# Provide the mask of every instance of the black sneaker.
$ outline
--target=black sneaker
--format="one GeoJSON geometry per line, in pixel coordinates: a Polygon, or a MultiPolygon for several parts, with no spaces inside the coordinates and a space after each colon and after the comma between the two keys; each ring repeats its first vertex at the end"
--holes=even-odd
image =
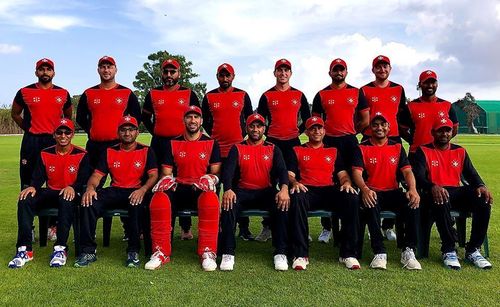
{"type": "Polygon", "coordinates": [[[244,229],[240,229],[239,234],[238,236],[245,241],[253,241],[255,239],[253,235],[249,230],[250,229],[246,228],[244,229]]]}
{"type": "Polygon", "coordinates": [[[77,259],[74,265],[74,267],[80,268],[82,267],[86,267],[90,265],[90,263],[94,262],[98,259],[97,258],[96,254],[92,253],[93,254],[83,253],[77,258],[77,259]]]}
{"type": "Polygon", "coordinates": [[[139,257],[137,252],[128,252],[127,257],[126,263],[126,267],[133,268],[135,268],[139,267],[140,262],[139,257]]]}

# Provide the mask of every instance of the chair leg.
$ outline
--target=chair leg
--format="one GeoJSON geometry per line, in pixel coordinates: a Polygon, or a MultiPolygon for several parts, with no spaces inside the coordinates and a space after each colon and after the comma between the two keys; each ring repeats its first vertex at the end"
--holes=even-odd
{"type": "Polygon", "coordinates": [[[47,216],[40,216],[38,217],[39,221],[39,243],[40,247],[44,247],[47,246],[47,231],[49,224],[49,217],[47,216]]]}
{"type": "Polygon", "coordinates": [[[112,217],[103,217],[103,246],[105,247],[109,247],[110,245],[110,236],[112,225],[112,217]]]}

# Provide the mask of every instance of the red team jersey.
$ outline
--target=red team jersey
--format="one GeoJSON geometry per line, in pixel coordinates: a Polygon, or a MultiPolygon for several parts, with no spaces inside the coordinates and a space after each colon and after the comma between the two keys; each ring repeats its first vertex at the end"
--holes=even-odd
{"type": "Polygon", "coordinates": [[[264,142],[258,145],[254,145],[248,144],[245,140],[239,144],[234,145],[231,149],[223,171],[223,183],[225,191],[233,188],[233,180],[237,187],[242,189],[255,190],[268,188],[276,184],[272,181],[275,179],[281,184],[288,184],[288,176],[282,154],[278,147],[268,142],[264,142]]]}
{"type": "Polygon", "coordinates": [[[117,132],[119,123],[124,115],[129,115],[134,117],[139,120],[140,118],[140,107],[136,96],[130,89],[120,85],[115,86],[117,87],[108,90],[95,86],[86,90],[82,95],[78,104],[77,117],[77,122],[88,134],[90,140],[100,142],[118,140],[117,132]]]}
{"type": "Polygon", "coordinates": [[[161,163],[163,167],[172,168],[176,181],[182,184],[191,185],[198,182],[200,177],[210,173],[210,166],[220,164],[220,153],[218,143],[205,135],[201,134],[199,139],[192,141],[186,140],[183,135],[163,143],[164,150],[163,159],[161,163]]]}
{"type": "Polygon", "coordinates": [[[226,158],[232,145],[242,142],[245,132],[245,119],[252,114],[252,107],[250,99],[246,92],[236,88],[232,88],[232,90],[227,92],[220,92],[218,88],[207,93],[202,101],[203,119],[203,126],[206,132],[219,143],[221,155],[221,157],[226,158]]]}
{"type": "MultiPolygon", "coordinates": [[[[404,90],[402,86],[393,82],[389,82],[388,86],[382,88],[377,86],[372,82],[371,82],[360,88],[366,99],[371,114],[382,113],[387,120],[390,128],[388,134],[389,137],[394,136],[399,136],[398,125],[398,116],[400,112],[406,104],[406,98],[404,90]]],[[[371,136],[371,129],[367,128],[364,132],[365,135],[371,136]]]]}
{"type": "Polygon", "coordinates": [[[109,173],[111,177],[111,186],[121,188],[140,188],[147,179],[147,173],[157,172],[158,170],[155,156],[153,152],[148,146],[138,143],[135,149],[136,150],[128,151],[121,149],[120,144],[118,144],[108,148],[101,157],[95,170],[98,173],[104,176],[109,173]]]}
{"type": "Polygon", "coordinates": [[[53,190],[61,190],[68,186],[72,186],[76,190],[81,188],[88,178],[89,174],[89,166],[88,157],[85,150],[77,146],[72,145],[71,151],[63,155],[56,152],[56,146],[52,146],[42,150],[33,175],[31,185],[37,189],[39,188],[46,182],[47,187],[53,190]]]}
{"type": "MultiPolygon", "coordinates": [[[[152,134],[156,136],[172,138],[183,134],[185,128],[183,120],[184,114],[190,105],[199,105],[198,98],[192,90],[184,87],[180,87],[176,90],[171,91],[167,90],[163,87],[158,87],[151,90],[146,96],[143,109],[153,115],[152,126],[148,128],[152,134]]],[[[148,120],[144,120],[145,124],[152,121],[150,115],[148,120]]]]}
{"type": "Polygon", "coordinates": [[[281,140],[289,140],[297,137],[305,130],[304,123],[310,116],[310,112],[307,100],[304,94],[300,91],[292,87],[285,91],[278,91],[273,87],[267,91],[261,96],[257,110],[257,112],[267,119],[268,123],[268,127],[267,136],[281,140]],[[297,123],[301,123],[299,127],[297,123]]]}
{"type": "Polygon", "coordinates": [[[415,152],[418,147],[425,144],[433,142],[431,131],[434,124],[439,118],[448,118],[453,122],[455,126],[458,125],[458,120],[450,102],[437,98],[434,101],[430,102],[423,101],[419,98],[408,103],[403,110],[401,114],[401,127],[409,128],[412,138],[409,152],[415,152]]]}
{"type": "Polygon", "coordinates": [[[365,98],[362,92],[358,89],[347,84],[343,89],[333,89],[330,85],[317,93],[313,101],[312,113],[321,117],[324,113],[326,135],[336,137],[348,135],[353,135],[357,134],[355,127],[355,118],[357,112],[368,111],[368,106],[365,98]]]}
{"type": "Polygon", "coordinates": [[[404,149],[400,143],[389,140],[382,146],[374,145],[369,138],[358,146],[354,154],[353,165],[352,169],[358,169],[364,171],[363,176],[368,187],[375,191],[388,191],[398,189],[399,185],[397,178],[398,172],[411,167],[404,149]]]}
{"type": "Polygon", "coordinates": [[[67,90],[64,89],[55,85],[48,89],[39,88],[37,84],[35,83],[20,89],[17,93],[13,102],[23,108],[23,131],[35,134],[52,134],[59,121],[63,117],[63,110],[71,109],[72,107],[71,98],[67,90]]]}

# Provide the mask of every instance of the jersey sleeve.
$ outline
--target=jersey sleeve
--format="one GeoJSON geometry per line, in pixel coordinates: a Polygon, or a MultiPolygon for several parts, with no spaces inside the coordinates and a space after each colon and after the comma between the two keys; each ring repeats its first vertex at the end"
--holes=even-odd
{"type": "Polygon", "coordinates": [[[209,163],[210,165],[215,164],[221,163],[220,150],[220,148],[218,142],[215,140],[213,140],[213,145],[209,163]]]}
{"type": "Polygon", "coordinates": [[[195,92],[191,90],[190,93],[190,105],[200,106],[199,98],[197,96],[195,92]]]}
{"type": "Polygon", "coordinates": [[[107,160],[107,151],[109,150],[104,150],[106,151],[103,151],[100,157],[96,166],[95,171],[101,174],[102,175],[107,175],[109,172],[109,168],[107,160]]]}
{"type": "Polygon", "coordinates": [[[411,168],[406,152],[403,146],[401,144],[400,149],[400,153],[398,167],[401,170],[408,168],[411,168]]]}
{"type": "Polygon", "coordinates": [[[352,166],[353,169],[359,169],[363,170],[365,168],[363,158],[362,151],[360,147],[358,146],[357,145],[354,149],[353,153],[352,166]]]}
{"type": "Polygon", "coordinates": [[[369,107],[365,96],[364,95],[362,90],[358,90],[358,103],[356,107],[356,111],[360,112],[369,110],[369,107]]]}
{"type": "Polygon", "coordinates": [[[274,146],[273,155],[273,165],[271,171],[272,178],[277,180],[279,185],[280,186],[284,184],[288,185],[289,183],[288,173],[284,159],[281,150],[276,146],[274,146]]]}
{"type": "Polygon", "coordinates": [[[448,114],[449,119],[451,120],[455,127],[456,126],[459,124],[458,118],[455,111],[453,107],[450,106],[450,108],[448,114]]]}
{"type": "Polygon", "coordinates": [[[66,91],[67,95],[66,96],[66,101],[63,106],[63,109],[66,110],[72,107],[72,100],[70,95],[68,91],[66,91]]]}
{"type": "Polygon", "coordinates": [[[238,152],[236,145],[233,145],[230,150],[228,156],[225,161],[224,163],[224,167],[222,169],[222,181],[224,189],[224,191],[227,191],[233,188],[232,183],[233,183],[233,179],[237,170],[238,152]]]}
{"type": "Polygon", "coordinates": [[[305,130],[305,123],[308,118],[311,117],[311,113],[310,111],[308,102],[306,97],[302,92],[301,98],[300,117],[298,120],[299,123],[300,121],[299,129],[299,133],[302,134],[305,130]]]}
{"type": "Polygon", "coordinates": [[[270,113],[269,110],[268,105],[268,101],[267,97],[264,92],[260,98],[259,103],[257,109],[257,113],[258,113],[268,120],[269,120],[270,113]]]}
{"type": "Polygon", "coordinates": [[[428,178],[426,163],[426,158],[424,153],[421,148],[418,148],[414,156],[414,164],[413,170],[417,183],[418,187],[428,190],[432,188],[433,184],[428,178]]]}
{"type": "Polygon", "coordinates": [[[129,115],[137,119],[138,123],[139,124],[140,124],[141,118],[141,111],[137,96],[135,95],[133,91],[130,91],[127,107],[124,115],[129,115]]]}
{"type": "Polygon", "coordinates": [[[18,90],[13,101],[13,103],[15,103],[20,106],[24,108],[26,105],[26,104],[23,98],[22,91],[20,90],[18,90]]]}
{"type": "Polygon", "coordinates": [[[290,159],[286,165],[288,169],[288,171],[293,172],[296,176],[296,178],[300,178],[299,171],[300,173],[298,163],[297,152],[294,146],[293,151],[293,155],[290,155],[290,159]]]}
{"type": "Polygon", "coordinates": [[[324,112],[323,108],[321,104],[321,96],[319,91],[315,96],[313,100],[312,110],[312,114],[316,116],[321,116],[324,112]]]}
{"type": "Polygon", "coordinates": [[[153,119],[152,121],[153,114],[153,110],[151,96],[151,91],[149,91],[145,97],[143,108],[141,114],[141,118],[144,125],[148,131],[152,134],[153,134],[154,130],[153,119]]]}
{"type": "Polygon", "coordinates": [[[46,174],[46,169],[40,154],[39,154],[36,162],[34,171],[32,175],[30,186],[34,187],[36,190],[40,189],[47,180],[48,178],[46,174]]]}
{"type": "Polygon", "coordinates": [[[174,157],[173,157],[171,141],[169,140],[162,139],[161,144],[160,142],[161,152],[162,156],[159,158],[160,164],[161,166],[166,167],[173,168],[174,164],[174,157]]]}
{"type": "Polygon", "coordinates": [[[240,119],[240,125],[242,133],[242,137],[244,138],[246,134],[246,120],[249,116],[253,114],[253,109],[252,105],[251,100],[248,94],[245,92],[244,98],[244,102],[243,111],[241,114],[240,119]]]}
{"type": "Polygon", "coordinates": [[[78,124],[87,134],[90,133],[90,120],[91,122],[90,114],[87,103],[87,97],[85,91],[80,97],[77,108],[76,120],[78,124]]]}
{"type": "MultiPolygon", "coordinates": [[[[337,156],[335,162],[334,169],[335,167],[335,172],[338,173],[341,171],[347,170],[346,169],[346,165],[344,161],[344,158],[339,150],[337,150],[337,156]]],[[[358,148],[359,148],[359,146],[355,146],[358,148]]]]}
{"type": "Polygon", "coordinates": [[[88,153],[85,153],[84,157],[81,160],[78,167],[78,172],[77,177],[75,182],[72,186],[76,192],[77,193],[82,193],[85,189],[85,187],[84,187],[88,180],[90,176],[91,171],[88,153]]]}
{"type": "Polygon", "coordinates": [[[156,156],[154,152],[151,147],[148,147],[147,155],[146,166],[145,168],[148,173],[153,171],[157,171],[158,169],[158,165],[156,156]]]}
{"type": "Polygon", "coordinates": [[[479,175],[477,171],[473,165],[471,160],[467,152],[465,154],[463,165],[463,176],[470,186],[474,187],[475,188],[485,185],[483,181],[479,175]]]}
{"type": "Polygon", "coordinates": [[[209,136],[210,135],[212,134],[213,124],[213,117],[211,112],[210,109],[207,95],[205,95],[202,101],[201,107],[202,111],[203,121],[203,127],[209,136]]]}

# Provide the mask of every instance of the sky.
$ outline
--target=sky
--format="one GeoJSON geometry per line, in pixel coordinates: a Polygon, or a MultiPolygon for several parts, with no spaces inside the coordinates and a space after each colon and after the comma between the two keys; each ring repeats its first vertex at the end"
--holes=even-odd
{"type": "Polygon", "coordinates": [[[208,91],[218,86],[215,76],[217,66],[226,61],[234,66],[236,75],[233,85],[248,92],[255,108],[262,93],[276,84],[273,72],[275,60],[286,58],[292,62],[291,85],[304,92],[311,103],[316,93],[331,82],[328,72],[330,62],[337,57],[343,58],[348,64],[347,83],[359,87],[375,79],[371,71],[372,58],[380,54],[389,56],[392,66],[391,80],[404,86],[408,97],[416,99],[419,95],[416,86],[419,73],[428,69],[436,71],[439,80],[438,97],[454,102],[469,92],[478,100],[500,100],[500,0],[465,1],[461,0],[388,0],[384,1],[362,0],[287,0],[219,1],[161,0],[105,1],[61,0],[45,1],[23,0],[0,0],[0,57],[3,67],[1,76],[0,106],[9,106],[18,89],[36,81],[34,65],[37,60],[46,57],[54,60],[56,75],[53,82],[69,90],[71,95],[81,94],[85,89],[99,83],[97,72],[97,61],[101,56],[109,55],[117,59],[117,82],[131,88],[136,75],[150,54],[163,49],[172,54],[182,54],[193,63],[192,70],[200,75],[195,81],[206,82],[208,91]]]}

